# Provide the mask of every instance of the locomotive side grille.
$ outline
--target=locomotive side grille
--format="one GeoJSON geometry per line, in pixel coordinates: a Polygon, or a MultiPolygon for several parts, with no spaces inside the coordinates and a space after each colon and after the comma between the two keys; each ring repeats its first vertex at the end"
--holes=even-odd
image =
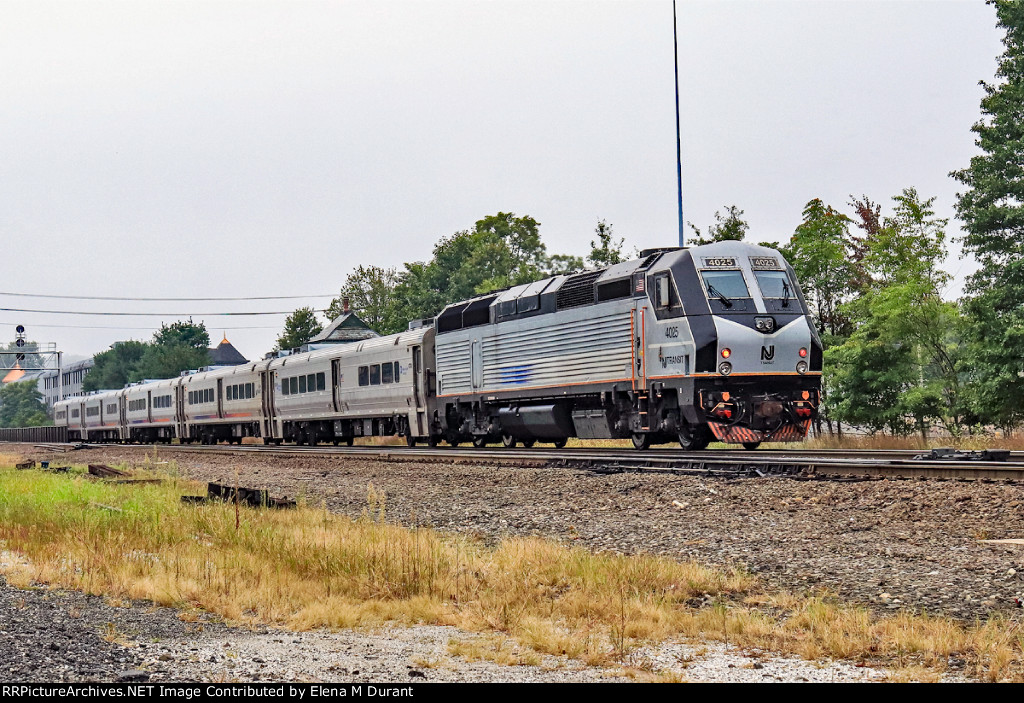
{"type": "Polygon", "coordinates": [[[569,278],[558,291],[556,295],[556,309],[560,310],[568,308],[591,304],[595,303],[595,295],[594,284],[603,272],[603,270],[578,274],[569,278]]]}

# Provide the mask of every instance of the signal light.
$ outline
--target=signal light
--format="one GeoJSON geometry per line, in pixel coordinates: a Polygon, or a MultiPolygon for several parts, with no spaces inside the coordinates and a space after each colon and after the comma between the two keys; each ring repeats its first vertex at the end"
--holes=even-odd
{"type": "Polygon", "coordinates": [[[803,358],[807,356],[807,349],[805,348],[800,348],[799,351],[799,356],[803,358]]]}
{"type": "Polygon", "coordinates": [[[731,350],[728,348],[723,348],[721,351],[721,357],[724,359],[728,359],[731,355],[731,350]]]}
{"type": "Polygon", "coordinates": [[[721,394],[722,401],[729,401],[731,397],[731,396],[730,392],[726,391],[721,394]]]}
{"type": "Polygon", "coordinates": [[[803,400],[808,400],[810,396],[810,395],[809,391],[805,390],[801,392],[801,396],[803,400]]]}

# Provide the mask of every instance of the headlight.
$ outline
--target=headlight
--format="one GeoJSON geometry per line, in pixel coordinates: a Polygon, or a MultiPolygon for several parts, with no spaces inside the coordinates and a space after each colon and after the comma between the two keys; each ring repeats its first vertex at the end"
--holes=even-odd
{"type": "Polygon", "coordinates": [[[807,371],[807,363],[804,361],[799,361],[796,366],[796,371],[800,374],[805,374],[807,371]]]}
{"type": "Polygon", "coordinates": [[[732,364],[728,362],[722,362],[718,368],[720,374],[727,376],[732,372],[732,364]]]}
{"type": "Polygon", "coordinates": [[[773,331],[775,326],[775,322],[773,318],[769,317],[757,317],[755,320],[755,328],[759,331],[765,333],[769,333],[773,331]]]}

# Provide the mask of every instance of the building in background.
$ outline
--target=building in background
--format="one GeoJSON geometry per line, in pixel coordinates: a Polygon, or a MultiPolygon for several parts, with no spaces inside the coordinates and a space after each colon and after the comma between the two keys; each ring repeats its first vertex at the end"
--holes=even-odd
{"type": "Polygon", "coordinates": [[[65,365],[61,372],[63,376],[63,389],[58,381],[58,372],[53,370],[39,372],[38,381],[38,388],[47,407],[51,409],[57,400],[75,396],[83,395],[82,386],[85,377],[94,366],[93,357],[65,365]]]}

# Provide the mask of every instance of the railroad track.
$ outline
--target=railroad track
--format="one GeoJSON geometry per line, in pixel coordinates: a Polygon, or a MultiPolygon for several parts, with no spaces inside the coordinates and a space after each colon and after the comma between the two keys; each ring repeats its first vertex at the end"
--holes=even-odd
{"type": "MultiPolygon", "coordinates": [[[[898,450],[764,450],[750,451],[718,450],[691,452],[665,448],[641,453],[631,449],[601,448],[506,448],[370,446],[338,447],[331,446],[195,445],[111,445],[150,451],[166,450],[233,455],[355,457],[386,460],[519,462],[575,468],[601,473],[646,472],[729,476],[786,476],[806,479],[821,478],[868,479],[872,478],[977,480],[990,481],[1024,481],[1024,452],[1012,452],[1006,462],[984,461],[919,460],[912,458],[921,452],[898,450]]],[[[75,446],[68,444],[36,445],[57,452],[75,446]]],[[[89,447],[102,447],[106,445],[85,445],[89,447]]]]}

